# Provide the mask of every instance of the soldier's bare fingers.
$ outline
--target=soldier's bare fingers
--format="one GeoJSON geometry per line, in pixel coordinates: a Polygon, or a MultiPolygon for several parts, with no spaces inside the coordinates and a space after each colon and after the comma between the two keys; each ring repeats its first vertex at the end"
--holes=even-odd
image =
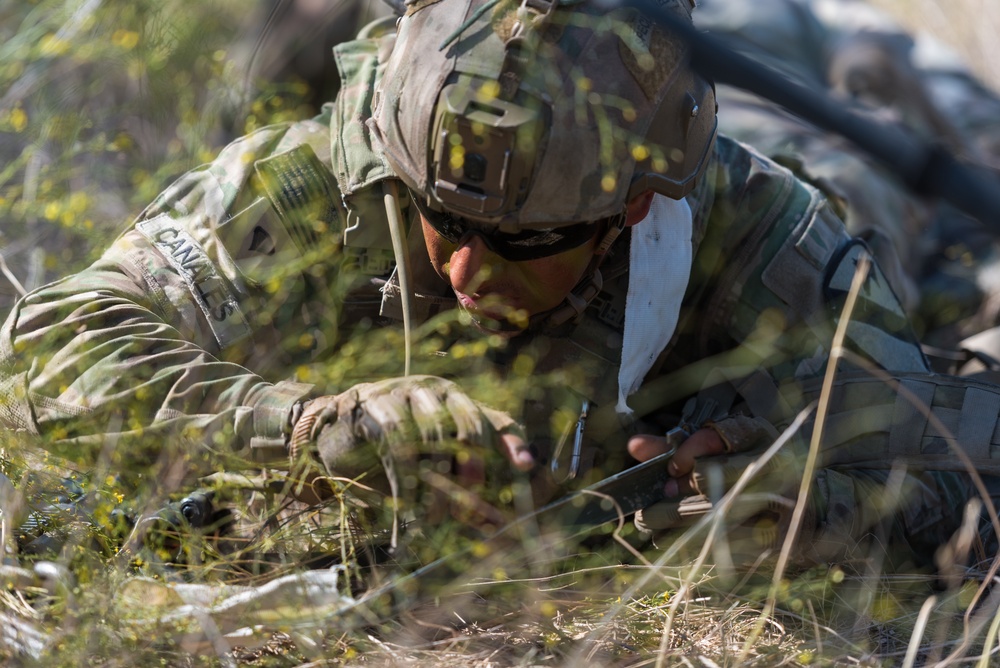
{"type": "MultiPolygon", "coordinates": [[[[629,452],[636,460],[645,461],[669,451],[670,447],[665,437],[645,434],[632,436],[628,443],[629,452]]],[[[663,489],[667,498],[677,498],[690,493],[694,490],[690,475],[674,474],[673,459],[668,464],[668,471],[673,477],[665,483],[663,489]]],[[[686,465],[688,473],[693,467],[693,458],[689,455],[699,451],[707,447],[711,448],[711,444],[702,442],[702,437],[695,439],[693,435],[682,444],[678,451],[683,448],[694,438],[694,443],[688,447],[686,458],[690,457],[690,463],[686,465]]]]}
{"type": "Polygon", "coordinates": [[[646,461],[655,457],[668,451],[669,447],[666,440],[663,436],[657,436],[646,434],[640,434],[634,436],[629,439],[627,446],[630,455],[638,461],[646,461]]]}
{"type": "Polygon", "coordinates": [[[699,429],[683,442],[668,463],[668,471],[674,478],[682,478],[688,475],[694,468],[695,460],[700,457],[724,454],[725,446],[722,440],[714,430],[708,429],[699,429]]]}
{"type": "Polygon", "coordinates": [[[504,453],[515,467],[521,471],[530,471],[535,465],[535,459],[531,452],[530,447],[520,436],[510,433],[505,433],[500,436],[500,447],[504,453]]]}
{"type": "Polygon", "coordinates": [[[695,493],[701,493],[694,482],[694,476],[689,474],[683,477],[668,479],[664,486],[664,492],[667,499],[674,499],[691,495],[695,493]]]}

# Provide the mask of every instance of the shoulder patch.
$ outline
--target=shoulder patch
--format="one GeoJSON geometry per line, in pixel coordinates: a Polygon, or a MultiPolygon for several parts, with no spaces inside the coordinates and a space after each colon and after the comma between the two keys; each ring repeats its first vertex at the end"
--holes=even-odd
{"type": "MultiPolygon", "coordinates": [[[[872,262],[869,273],[858,295],[862,308],[882,310],[896,318],[901,322],[905,322],[907,317],[903,308],[877,263],[872,262]]],[[[862,254],[872,255],[862,240],[853,240],[843,252],[839,260],[831,269],[825,286],[828,300],[837,303],[842,301],[849,291],[862,254]]]]}
{"type": "Polygon", "coordinates": [[[333,176],[329,169],[322,163],[308,144],[301,144],[284,152],[255,162],[254,169],[266,194],[285,226],[287,232],[302,253],[316,248],[320,238],[337,232],[339,217],[339,194],[333,184],[333,176]]]}

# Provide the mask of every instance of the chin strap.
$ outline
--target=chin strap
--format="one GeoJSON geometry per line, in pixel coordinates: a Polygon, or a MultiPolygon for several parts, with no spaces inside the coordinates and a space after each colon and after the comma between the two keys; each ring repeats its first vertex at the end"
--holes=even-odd
{"type": "Polygon", "coordinates": [[[549,332],[569,323],[573,323],[581,317],[588,306],[603,288],[603,278],[600,270],[595,268],[573,289],[560,304],[551,310],[532,317],[529,323],[528,331],[545,331],[549,332]]]}
{"type": "Polygon", "coordinates": [[[581,280],[560,304],[551,310],[533,317],[529,325],[528,331],[551,330],[578,320],[589,305],[603,289],[603,278],[600,268],[607,256],[609,250],[625,228],[628,213],[624,210],[611,220],[607,230],[595,249],[593,258],[585,271],[581,280]]]}

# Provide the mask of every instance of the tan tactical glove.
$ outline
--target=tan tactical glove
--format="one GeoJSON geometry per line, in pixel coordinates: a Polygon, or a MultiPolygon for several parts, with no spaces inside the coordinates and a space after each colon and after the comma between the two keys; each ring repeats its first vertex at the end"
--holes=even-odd
{"type": "MultiPolygon", "coordinates": [[[[415,463],[419,456],[451,456],[434,446],[453,443],[473,449],[498,447],[501,434],[513,434],[523,440],[522,428],[507,414],[487,407],[469,398],[454,382],[434,376],[410,376],[357,385],[340,395],[319,397],[305,403],[301,414],[294,424],[289,446],[294,468],[317,458],[328,476],[353,479],[384,494],[397,493],[403,467],[415,463]]],[[[321,497],[325,490],[317,489],[321,497]]]]}

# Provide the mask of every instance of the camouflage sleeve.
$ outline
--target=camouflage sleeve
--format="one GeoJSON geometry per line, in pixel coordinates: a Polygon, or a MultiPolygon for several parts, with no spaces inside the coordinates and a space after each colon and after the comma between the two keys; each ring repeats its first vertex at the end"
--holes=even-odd
{"type": "MultiPolygon", "coordinates": [[[[722,398],[732,417],[717,421],[714,427],[733,453],[759,447],[768,422],[780,432],[815,395],[805,390],[817,386],[830,358],[833,336],[865,244],[849,236],[820,193],[746,147],[722,139],[713,208],[696,261],[694,288],[700,296],[682,344],[708,346],[696,354],[714,354],[721,363],[710,373],[721,381],[718,388],[706,382],[702,398],[722,398]]],[[[966,474],[923,466],[921,471],[902,472],[894,481],[889,470],[896,458],[919,462],[920,436],[890,390],[882,406],[854,392],[844,394],[874,417],[864,421],[831,403],[824,431],[822,465],[812,487],[810,528],[816,533],[802,543],[811,547],[815,561],[855,555],[863,545],[885,539],[926,557],[953,533],[962,514],[955,512],[973,493],[966,474]],[[851,451],[833,463],[831,454],[841,441],[849,444],[851,451]]],[[[840,364],[838,379],[855,367],[883,369],[882,375],[929,377],[929,369],[903,308],[878,265],[873,265],[846,326],[845,347],[856,355],[840,364]]],[[[800,479],[785,470],[781,482],[766,490],[794,499],[800,479]]],[[[792,457],[804,461],[808,435],[789,442],[792,457]]],[[[863,373],[879,389],[887,386],[863,373]]]]}
{"type": "MultiPolygon", "coordinates": [[[[716,164],[711,173],[711,203],[695,259],[683,323],[674,353],[677,363],[712,356],[718,361],[703,388],[720,381],[726,388],[721,394],[733,412],[766,419],[780,431],[807,402],[802,398],[802,385],[822,376],[833,347],[833,340],[859,261],[868,249],[862,240],[849,236],[843,222],[821,192],[747,146],[720,136],[716,164]]],[[[929,368],[906,313],[879,265],[872,264],[845,328],[845,346],[862,364],[894,372],[925,373],[929,368]]]]}
{"type": "Polygon", "coordinates": [[[79,463],[93,464],[99,456],[127,457],[134,464],[164,455],[190,457],[191,471],[247,465],[248,460],[283,458],[292,405],[310,393],[310,386],[286,380],[295,345],[310,324],[299,322],[307,288],[303,272],[310,262],[340,247],[332,226],[337,221],[336,194],[328,170],[329,130],[323,123],[311,121],[261,130],[227,147],[213,163],[182,176],[87,270],[36,290],[18,303],[0,331],[0,425],[39,435],[48,448],[79,463]],[[297,332],[289,345],[277,334],[282,328],[297,332]]]}
{"type": "MultiPolygon", "coordinates": [[[[695,224],[701,231],[674,349],[665,369],[704,357],[726,354],[734,368],[763,368],[779,383],[821,374],[830,351],[833,335],[860,255],[868,249],[861,240],[850,237],[841,218],[820,191],[744,144],[719,136],[716,160],[708,172],[703,219],[695,224]]],[[[847,346],[879,367],[899,371],[926,371],[927,365],[904,309],[878,266],[872,268],[847,332],[847,346]]]]}

